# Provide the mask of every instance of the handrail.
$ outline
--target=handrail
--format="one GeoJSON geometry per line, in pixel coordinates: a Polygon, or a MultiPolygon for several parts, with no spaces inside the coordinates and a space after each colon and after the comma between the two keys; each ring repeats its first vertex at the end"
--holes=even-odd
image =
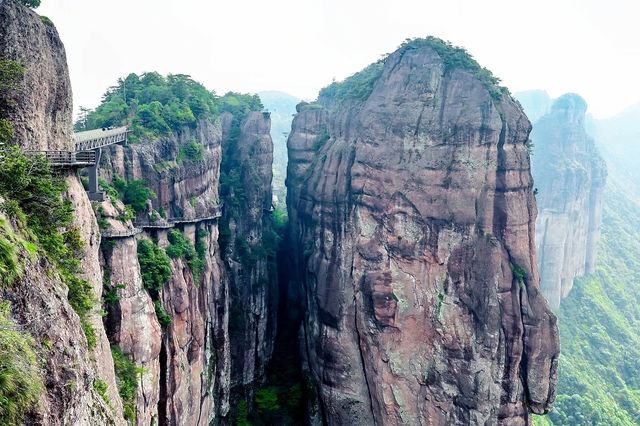
{"type": "Polygon", "coordinates": [[[142,233],[143,231],[142,229],[136,227],[132,228],[128,228],[124,230],[113,230],[109,229],[100,231],[103,238],[121,238],[130,237],[142,233]]]}
{"type": "Polygon", "coordinates": [[[49,162],[52,167],[63,167],[67,166],[74,167],[81,167],[92,166],[96,164],[96,153],[93,151],[69,151],[53,150],[35,151],[27,150],[29,151],[24,151],[25,155],[41,155],[49,162]]]}
{"type": "Polygon", "coordinates": [[[73,138],[75,143],[76,151],[81,151],[97,149],[102,147],[128,141],[127,140],[127,134],[130,132],[126,126],[113,129],[98,129],[74,133],[73,138]]]}
{"type": "Polygon", "coordinates": [[[146,228],[165,229],[174,227],[174,225],[184,223],[198,223],[203,221],[212,220],[222,217],[222,210],[223,204],[218,204],[215,208],[213,215],[195,218],[175,217],[167,219],[161,219],[156,221],[148,220],[138,220],[134,221],[134,225],[141,228],[146,228]]]}

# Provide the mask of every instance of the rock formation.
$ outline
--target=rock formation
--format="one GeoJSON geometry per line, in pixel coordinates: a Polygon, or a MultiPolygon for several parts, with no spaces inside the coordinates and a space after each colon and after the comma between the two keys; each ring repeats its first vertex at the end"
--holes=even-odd
{"type": "Polygon", "coordinates": [[[385,59],[344,81],[322,91],[317,103],[300,105],[289,139],[288,205],[297,277],[302,288],[305,317],[302,344],[318,394],[321,420],[329,424],[528,424],[530,412],[545,413],[554,400],[559,343],[555,319],[538,288],[539,281],[534,244],[535,203],[526,144],[531,127],[520,107],[464,52],[436,39],[411,41],[385,59]]]}
{"type": "Polygon", "coordinates": [[[596,149],[593,139],[588,136],[585,130],[585,114],[587,105],[578,95],[567,94],[554,101],[549,113],[536,122],[530,137],[535,147],[535,153],[532,158],[532,167],[537,194],[539,213],[536,224],[536,240],[540,274],[541,289],[551,306],[556,309],[560,306],[561,299],[568,295],[572,287],[574,278],[594,272],[597,246],[600,233],[602,198],[606,177],[606,165],[596,149]]]}
{"type": "MultiPolygon", "coordinates": [[[[26,264],[24,276],[11,287],[2,289],[1,299],[10,301],[16,322],[37,341],[46,374],[45,387],[40,406],[36,408],[32,419],[35,423],[51,425],[66,425],[125,424],[117,391],[111,352],[99,312],[93,312],[87,320],[93,325],[96,336],[96,347],[89,348],[78,317],[67,299],[68,289],[52,262],[40,253],[34,258],[25,254],[21,257],[26,264]],[[111,406],[95,391],[94,384],[98,380],[106,383],[111,406]]],[[[42,22],[38,15],[13,1],[3,0],[0,4],[0,59],[15,61],[24,67],[24,74],[13,97],[2,99],[1,118],[10,120],[15,130],[13,141],[25,150],[70,150],[72,145],[71,93],[64,48],[55,28],[42,22]]],[[[66,195],[74,211],[73,228],[77,229],[83,247],[79,256],[81,275],[92,287],[95,298],[100,300],[102,292],[102,272],[99,260],[100,237],[95,217],[85,191],[72,170],[63,174],[68,187],[66,195]]],[[[17,225],[14,232],[22,232],[17,225]]]]}
{"type": "Polygon", "coordinates": [[[225,199],[225,215],[222,220],[223,232],[224,257],[229,285],[231,311],[229,325],[231,344],[231,385],[238,398],[252,402],[253,391],[265,378],[265,368],[271,356],[275,339],[278,289],[277,284],[275,258],[277,246],[277,239],[271,226],[272,196],[271,186],[273,155],[273,145],[270,135],[270,119],[268,113],[254,112],[233,115],[227,112],[222,115],[223,143],[223,172],[228,184],[236,175],[238,187],[228,189],[225,199]]]}

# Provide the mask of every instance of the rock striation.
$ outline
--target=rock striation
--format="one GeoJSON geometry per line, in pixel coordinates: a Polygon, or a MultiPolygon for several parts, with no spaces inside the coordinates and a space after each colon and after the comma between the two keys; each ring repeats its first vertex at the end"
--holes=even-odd
{"type": "MultiPolygon", "coordinates": [[[[90,349],[78,316],[67,299],[68,289],[55,267],[45,256],[23,253],[26,274],[11,287],[3,289],[0,298],[11,302],[15,321],[37,341],[45,379],[45,390],[29,421],[35,424],[58,425],[125,425],[122,415],[122,405],[119,399],[110,348],[100,315],[97,310],[88,316],[95,331],[96,345],[90,349]],[[107,384],[106,396],[111,401],[109,406],[95,388],[96,380],[107,384]]],[[[13,142],[25,150],[70,150],[72,146],[71,134],[72,124],[71,93],[64,48],[54,27],[44,23],[37,14],[12,0],[2,0],[0,4],[0,59],[14,61],[24,67],[24,74],[16,91],[10,98],[2,97],[2,117],[10,121],[15,131],[13,142]]],[[[67,186],[66,197],[74,211],[73,227],[82,243],[79,259],[82,278],[90,284],[95,299],[100,300],[102,293],[102,271],[99,259],[100,234],[90,202],[75,173],[68,171],[63,173],[67,186]]],[[[16,234],[25,231],[15,225],[16,234]]]]}
{"type": "Polygon", "coordinates": [[[288,142],[289,158],[287,189],[294,272],[301,290],[305,313],[302,344],[307,366],[318,394],[320,421],[329,424],[488,424],[521,425],[530,423],[529,413],[547,413],[554,399],[559,346],[556,320],[540,292],[535,252],[534,229],[536,209],[526,143],[531,127],[520,106],[463,51],[436,39],[410,41],[384,60],[322,91],[317,103],[299,105],[288,142]]]}
{"type": "Polygon", "coordinates": [[[26,70],[17,90],[11,97],[0,102],[0,113],[2,117],[10,120],[15,130],[14,141],[22,147],[32,150],[71,150],[73,146],[71,139],[72,131],[72,102],[71,87],[66,59],[65,49],[54,26],[48,21],[41,20],[40,16],[13,0],[0,0],[0,59],[19,62],[26,70]]]}
{"type": "Polygon", "coordinates": [[[253,398],[253,392],[265,379],[265,369],[271,357],[275,339],[278,291],[275,260],[277,245],[277,238],[271,223],[272,199],[271,183],[272,179],[273,143],[270,134],[271,123],[269,114],[254,111],[243,114],[224,113],[221,118],[222,127],[223,171],[229,187],[225,197],[225,215],[222,219],[224,259],[229,285],[231,311],[229,325],[231,344],[231,384],[235,399],[243,399],[250,404],[253,398]],[[232,189],[234,177],[237,186],[232,189]]]}
{"type": "Polygon", "coordinates": [[[571,290],[574,278],[595,272],[595,261],[600,232],[603,192],[607,174],[606,165],[599,153],[592,138],[585,132],[585,116],[587,105],[579,95],[565,94],[553,102],[550,112],[536,122],[530,137],[535,147],[535,153],[532,157],[532,168],[537,194],[539,213],[536,224],[536,239],[540,276],[540,288],[552,308],[557,309],[571,290]]]}

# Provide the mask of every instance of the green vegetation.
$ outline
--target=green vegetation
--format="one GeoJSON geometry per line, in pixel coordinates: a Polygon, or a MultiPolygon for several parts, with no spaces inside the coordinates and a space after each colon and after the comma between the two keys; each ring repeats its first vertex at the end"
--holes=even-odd
{"type": "Polygon", "coordinates": [[[251,422],[249,422],[248,417],[248,407],[247,402],[243,400],[238,403],[238,409],[237,409],[235,425],[238,426],[251,426],[251,422]]]}
{"type": "Polygon", "coordinates": [[[46,257],[55,265],[60,276],[69,289],[68,300],[79,317],[90,348],[95,347],[95,332],[89,320],[89,316],[95,304],[91,285],[78,277],[82,252],[82,243],[78,229],[72,227],[73,211],[71,203],[62,197],[67,188],[63,179],[53,175],[47,161],[41,157],[27,157],[21,153],[18,147],[13,146],[2,150],[0,154],[0,195],[5,199],[2,208],[40,249],[40,254],[46,257]]]}
{"type": "MultiPolygon", "coordinates": [[[[11,98],[11,94],[18,89],[20,80],[21,80],[25,72],[25,67],[18,62],[11,60],[0,60],[0,114],[13,101],[11,98]]],[[[6,144],[10,142],[14,135],[14,128],[10,121],[6,119],[0,118],[0,144],[6,144]]]]}
{"type": "Polygon", "coordinates": [[[256,392],[255,403],[257,408],[260,413],[274,412],[280,409],[280,406],[278,400],[278,389],[275,387],[269,387],[260,389],[256,392]]]}
{"type": "Polygon", "coordinates": [[[126,181],[118,177],[114,177],[113,186],[118,192],[123,202],[128,205],[132,206],[136,212],[142,212],[146,210],[147,201],[156,197],[156,194],[151,190],[145,186],[145,182],[142,180],[138,180],[126,181]]]}
{"type": "Polygon", "coordinates": [[[563,300],[559,313],[559,323],[562,347],[559,372],[558,393],[554,411],[547,416],[554,425],[595,425],[628,426],[640,424],[640,322],[640,203],[638,199],[623,192],[615,182],[609,182],[605,195],[604,203],[602,233],[596,274],[577,280],[569,296],[563,300]]]}
{"type": "Polygon", "coordinates": [[[36,344],[31,336],[18,331],[17,326],[10,318],[10,307],[8,302],[1,302],[0,307],[0,424],[7,425],[23,425],[22,419],[27,412],[37,405],[43,385],[38,362],[34,349],[36,344]]]}
{"type": "Polygon", "coordinates": [[[125,419],[135,423],[136,415],[136,397],[138,385],[138,376],[143,373],[143,369],[131,361],[122,351],[117,345],[112,345],[111,349],[119,393],[122,399],[124,415],[125,419]]]}
{"type": "Polygon", "coordinates": [[[41,2],[41,0],[17,0],[23,5],[34,9],[40,6],[41,2]]]}
{"type": "Polygon", "coordinates": [[[513,263],[510,263],[510,265],[514,279],[518,282],[521,287],[525,285],[526,272],[522,267],[517,264],[513,263]]]}
{"type": "Polygon", "coordinates": [[[137,253],[138,251],[138,259],[144,287],[148,290],[160,291],[170,278],[172,273],[170,261],[164,250],[160,248],[149,239],[143,239],[138,242],[137,253]]]}
{"type": "Polygon", "coordinates": [[[40,19],[43,24],[50,27],[55,27],[54,23],[51,20],[51,19],[45,16],[40,16],[40,19]]]}
{"type": "Polygon", "coordinates": [[[381,75],[384,67],[384,59],[371,64],[362,70],[340,82],[334,82],[320,91],[318,99],[322,102],[334,100],[339,102],[345,100],[363,101],[367,99],[373,90],[375,84],[381,75]]]}
{"type": "Polygon", "coordinates": [[[99,394],[105,403],[110,407],[111,407],[111,402],[108,395],[107,390],[108,392],[108,386],[106,382],[100,379],[95,379],[93,383],[93,387],[95,391],[99,394]]]}
{"type": "Polygon", "coordinates": [[[167,255],[171,258],[175,259],[180,258],[185,259],[193,275],[195,284],[199,285],[201,276],[204,268],[204,261],[192,243],[186,239],[182,233],[176,229],[172,229],[169,233],[168,239],[170,243],[166,250],[167,255]]]}
{"type": "Polygon", "coordinates": [[[172,318],[171,317],[166,311],[163,307],[161,301],[159,300],[155,300],[154,303],[155,312],[158,320],[161,326],[165,327],[169,326],[172,322],[172,318]]]}
{"type": "Polygon", "coordinates": [[[219,113],[218,99],[213,92],[209,92],[206,88],[186,75],[170,75],[166,78],[155,72],[139,75],[131,74],[124,79],[119,79],[117,85],[108,89],[104,95],[100,106],[94,110],[83,109],[82,114],[76,125],[76,130],[85,130],[115,126],[130,125],[132,132],[129,140],[134,142],[144,138],[153,140],[186,127],[196,128],[198,120],[216,118],[219,113]]]}
{"type": "Polygon", "coordinates": [[[194,162],[202,161],[204,158],[204,146],[196,141],[193,140],[184,145],[180,146],[179,152],[177,160],[180,163],[186,160],[194,162]]]}

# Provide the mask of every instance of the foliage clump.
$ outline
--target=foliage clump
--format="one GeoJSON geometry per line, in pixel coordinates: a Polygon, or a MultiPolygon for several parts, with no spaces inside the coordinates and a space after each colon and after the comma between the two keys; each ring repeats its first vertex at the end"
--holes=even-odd
{"type": "Polygon", "coordinates": [[[17,325],[10,319],[10,307],[8,302],[1,302],[0,307],[0,424],[7,425],[21,425],[25,414],[36,405],[43,388],[42,380],[38,363],[34,349],[36,344],[31,336],[17,330],[17,325]]]}
{"type": "Polygon", "coordinates": [[[335,101],[340,102],[346,100],[350,100],[363,101],[367,99],[372,92],[376,83],[382,74],[384,66],[384,60],[379,60],[340,82],[334,82],[320,91],[319,98],[320,102],[335,101]]]}
{"type": "Polygon", "coordinates": [[[184,127],[195,128],[199,120],[216,118],[219,112],[219,108],[216,95],[186,75],[178,74],[164,77],[154,71],[140,75],[132,73],[124,79],[119,79],[117,85],[109,88],[103,96],[101,105],[94,110],[83,109],[82,114],[76,125],[77,131],[129,125],[131,129],[130,141],[135,142],[141,138],[154,139],[180,130],[184,127]]]}
{"type": "Polygon", "coordinates": [[[126,181],[118,177],[114,177],[113,186],[118,192],[123,202],[128,205],[132,206],[136,212],[142,212],[146,210],[147,201],[156,197],[156,194],[150,189],[145,186],[146,184],[144,180],[138,180],[126,181]]]}
{"type": "Polygon", "coordinates": [[[194,162],[198,162],[204,160],[204,146],[200,143],[194,140],[192,140],[184,145],[180,146],[179,153],[177,158],[178,162],[182,162],[186,160],[194,162]]]}
{"type": "Polygon", "coordinates": [[[164,250],[148,239],[143,239],[138,242],[137,253],[144,287],[148,290],[160,291],[170,278],[172,273],[170,261],[164,250]]]}
{"type": "Polygon", "coordinates": [[[117,381],[118,390],[123,402],[123,411],[125,419],[135,423],[136,417],[136,400],[138,384],[138,377],[143,373],[143,369],[139,367],[126,356],[118,346],[112,344],[111,349],[117,381]]]}
{"type": "Polygon", "coordinates": [[[163,307],[161,301],[159,300],[155,300],[154,305],[156,316],[160,325],[164,327],[165,327],[169,326],[172,322],[172,318],[166,311],[163,307]]]}
{"type": "Polygon", "coordinates": [[[95,332],[89,320],[89,316],[95,304],[91,285],[79,277],[83,243],[77,228],[72,227],[73,211],[71,203],[62,196],[68,190],[65,181],[61,178],[53,175],[49,164],[42,156],[26,157],[17,146],[13,146],[2,150],[0,154],[0,194],[5,200],[3,210],[27,231],[41,249],[41,254],[47,257],[56,267],[63,281],[69,287],[68,300],[79,317],[90,348],[94,347],[96,342],[95,332]]]}
{"type": "Polygon", "coordinates": [[[185,259],[194,277],[194,282],[198,285],[204,269],[204,261],[192,243],[186,239],[182,232],[176,229],[172,229],[169,233],[168,237],[170,243],[166,250],[167,255],[171,258],[175,259],[180,258],[185,259]]]}
{"type": "Polygon", "coordinates": [[[41,0],[17,0],[23,5],[31,8],[35,8],[34,9],[40,6],[41,2],[41,0]]]}

